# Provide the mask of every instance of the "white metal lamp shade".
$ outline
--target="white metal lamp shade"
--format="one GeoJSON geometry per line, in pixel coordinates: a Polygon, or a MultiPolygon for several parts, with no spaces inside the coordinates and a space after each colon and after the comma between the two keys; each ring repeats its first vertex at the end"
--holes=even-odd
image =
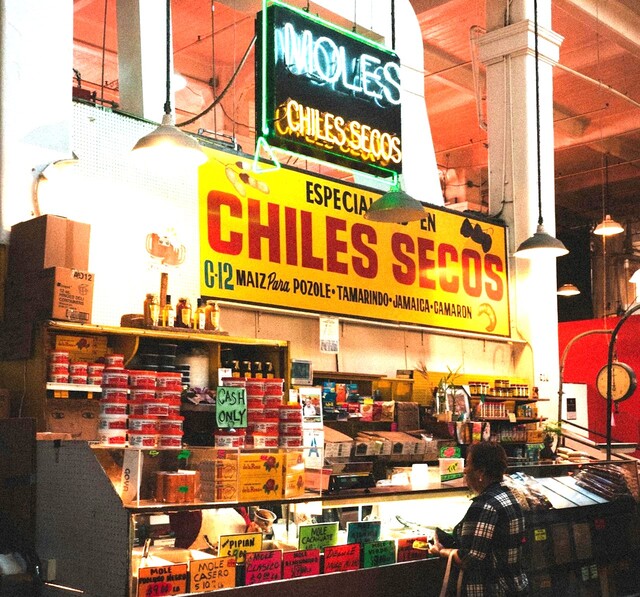
{"type": "Polygon", "coordinates": [[[543,224],[538,224],[536,232],[530,237],[520,244],[518,248],[514,254],[516,257],[529,259],[533,258],[546,256],[551,257],[559,257],[568,254],[569,251],[561,241],[545,232],[543,224]]]}
{"type": "Polygon", "coordinates": [[[154,130],[139,140],[131,150],[136,159],[141,159],[150,164],[173,164],[173,166],[196,167],[206,162],[207,158],[198,141],[175,126],[172,114],[164,114],[161,124],[154,130]]]}
{"type": "Polygon", "coordinates": [[[613,220],[611,216],[607,214],[602,222],[596,226],[593,233],[602,236],[612,236],[623,232],[624,230],[621,224],[613,220]]]}
{"type": "Polygon", "coordinates": [[[400,188],[397,184],[389,191],[381,196],[375,201],[371,205],[364,215],[365,218],[372,221],[392,223],[402,223],[419,220],[425,217],[426,213],[423,205],[400,188]]]}
{"type": "Polygon", "coordinates": [[[580,291],[575,285],[570,283],[566,283],[561,286],[557,291],[557,295],[566,297],[579,295],[580,291]]]}

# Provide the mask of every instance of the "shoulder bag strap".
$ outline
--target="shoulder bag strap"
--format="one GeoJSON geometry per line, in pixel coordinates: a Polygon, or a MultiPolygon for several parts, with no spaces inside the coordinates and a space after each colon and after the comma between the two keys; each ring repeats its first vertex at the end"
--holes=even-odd
{"type": "Polygon", "coordinates": [[[451,571],[453,555],[453,550],[451,550],[448,557],[440,594],[440,597],[446,597],[446,594],[449,582],[451,571]]]}

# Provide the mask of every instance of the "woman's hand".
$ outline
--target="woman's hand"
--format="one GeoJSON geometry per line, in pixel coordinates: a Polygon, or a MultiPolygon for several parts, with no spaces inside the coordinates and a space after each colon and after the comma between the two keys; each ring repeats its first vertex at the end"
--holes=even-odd
{"type": "Polygon", "coordinates": [[[436,540],[434,540],[434,544],[430,546],[429,550],[429,554],[439,556],[443,548],[442,544],[440,543],[436,540]]]}

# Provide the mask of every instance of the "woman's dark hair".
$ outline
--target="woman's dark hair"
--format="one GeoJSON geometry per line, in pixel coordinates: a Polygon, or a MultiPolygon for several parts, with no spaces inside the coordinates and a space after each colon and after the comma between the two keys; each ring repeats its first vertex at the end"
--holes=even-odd
{"type": "Polygon", "coordinates": [[[471,461],[473,468],[477,470],[482,470],[489,477],[496,480],[501,480],[507,469],[508,463],[506,453],[502,445],[496,442],[482,441],[470,445],[467,452],[467,459],[471,461]]]}

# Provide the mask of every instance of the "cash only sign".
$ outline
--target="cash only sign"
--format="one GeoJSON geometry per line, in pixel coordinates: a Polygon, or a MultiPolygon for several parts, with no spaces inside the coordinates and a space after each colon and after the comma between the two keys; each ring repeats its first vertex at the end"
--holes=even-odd
{"type": "Polygon", "coordinates": [[[380,192],[282,167],[278,171],[254,172],[250,158],[206,148],[210,160],[200,168],[200,276],[201,294],[212,298],[250,304],[500,336],[508,336],[510,331],[505,227],[441,208],[428,206],[422,221],[400,224],[370,222],[362,216],[373,201],[379,197],[380,192]]]}

